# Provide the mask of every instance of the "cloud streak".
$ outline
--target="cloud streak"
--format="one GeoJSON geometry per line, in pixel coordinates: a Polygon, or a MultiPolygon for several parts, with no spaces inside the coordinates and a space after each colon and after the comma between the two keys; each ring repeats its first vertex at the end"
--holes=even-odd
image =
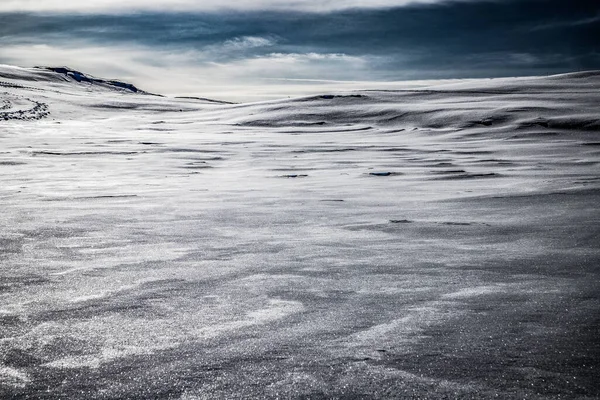
{"type": "MultiPolygon", "coordinates": [[[[204,12],[226,11],[289,10],[315,12],[325,12],[357,8],[370,9],[398,7],[414,4],[434,4],[457,0],[318,0],[182,0],[88,0],[83,2],[58,0],[1,0],[0,5],[0,12],[43,12],[66,13],[118,13],[136,11],[181,12],[189,11],[204,12]]],[[[485,0],[460,0],[464,1],[487,1],[485,0]]]]}

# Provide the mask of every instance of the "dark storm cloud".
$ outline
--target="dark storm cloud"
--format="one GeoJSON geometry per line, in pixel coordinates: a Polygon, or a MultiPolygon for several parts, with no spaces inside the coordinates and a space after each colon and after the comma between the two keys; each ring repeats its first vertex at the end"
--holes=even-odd
{"type": "MultiPolygon", "coordinates": [[[[122,15],[76,15],[0,14],[0,37],[4,44],[88,45],[141,47],[174,52],[199,51],[214,62],[227,62],[256,57],[290,54],[335,54],[361,58],[369,62],[369,75],[361,79],[393,79],[447,77],[471,77],[538,74],[600,68],[600,5],[597,1],[531,0],[455,2],[384,9],[370,9],[337,11],[326,13],[279,12],[159,13],[141,13],[122,15]]],[[[8,50],[0,50],[0,62],[9,57],[8,50]]]]}

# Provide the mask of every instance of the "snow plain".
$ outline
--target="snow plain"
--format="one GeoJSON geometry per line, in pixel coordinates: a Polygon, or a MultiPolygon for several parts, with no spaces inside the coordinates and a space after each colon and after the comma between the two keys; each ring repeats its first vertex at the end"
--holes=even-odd
{"type": "Polygon", "coordinates": [[[416,89],[349,92],[247,104],[221,104],[205,100],[164,98],[108,85],[84,82],[51,71],[0,66],[0,398],[49,398],[126,399],[305,398],[597,398],[600,394],[600,163],[600,73],[579,73],[548,77],[465,81],[416,89]]]}

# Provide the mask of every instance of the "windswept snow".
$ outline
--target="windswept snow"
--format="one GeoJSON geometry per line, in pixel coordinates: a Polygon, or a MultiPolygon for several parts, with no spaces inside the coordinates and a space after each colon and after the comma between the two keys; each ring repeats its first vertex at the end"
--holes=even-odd
{"type": "Polygon", "coordinates": [[[598,396],[600,289],[600,137],[600,73],[589,72],[548,77],[461,81],[417,89],[358,91],[246,104],[227,104],[200,98],[165,98],[111,84],[76,78],[79,73],[0,66],[0,398],[514,398],[593,398],[598,396]]]}

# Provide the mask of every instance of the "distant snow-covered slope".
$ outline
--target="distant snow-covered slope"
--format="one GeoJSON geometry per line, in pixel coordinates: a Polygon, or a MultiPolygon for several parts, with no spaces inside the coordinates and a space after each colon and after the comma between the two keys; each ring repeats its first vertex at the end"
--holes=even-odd
{"type": "MultiPolygon", "coordinates": [[[[46,67],[26,68],[3,65],[0,65],[0,78],[2,86],[11,85],[10,81],[35,82],[39,84],[50,83],[59,83],[63,84],[68,83],[85,83],[96,88],[113,89],[119,89],[128,91],[145,93],[131,84],[115,80],[109,80],[93,77],[67,67],[46,67]]],[[[16,85],[16,83],[11,84],[16,85]]]]}
{"type": "Polygon", "coordinates": [[[10,120],[14,119],[27,120],[41,119],[48,116],[48,103],[57,102],[53,109],[56,117],[62,118],[66,113],[72,116],[90,116],[89,109],[124,109],[171,110],[196,109],[198,104],[223,104],[224,102],[209,99],[191,98],[182,98],[178,100],[161,100],[161,96],[149,93],[139,89],[130,83],[93,77],[67,67],[44,67],[28,68],[0,65],[0,90],[5,87],[6,91],[0,99],[4,104],[0,109],[0,120],[10,120]]]}
{"type": "Polygon", "coordinates": [[[0,66],[0,399],[53,398],[119,399],[128,398],[407,398],[492,398],[515,399],[594,398],[600,393],[598,336],[600,308],[600,72],[543,77],[458,81],[416,89],[351,91],[247,104],[223,104],[198,98],[168,98],[132,91],[126,86],[86,80],[82,73],[0,66]]]}

